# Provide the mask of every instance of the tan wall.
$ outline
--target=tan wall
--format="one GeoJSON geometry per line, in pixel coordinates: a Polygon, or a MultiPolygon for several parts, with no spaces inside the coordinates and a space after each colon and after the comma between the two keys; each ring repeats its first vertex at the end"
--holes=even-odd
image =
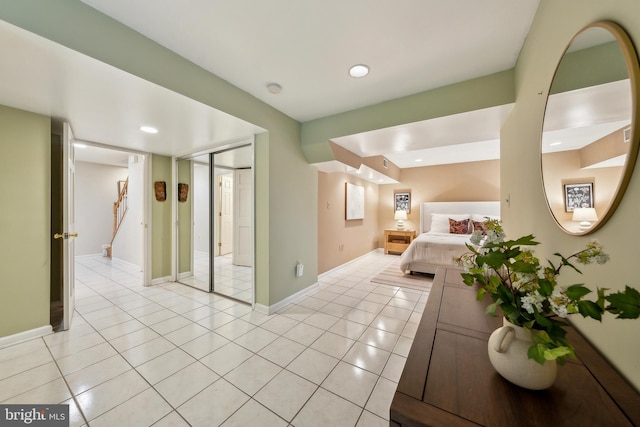
{"type": "Polygon", "coordinates": [[[585,169],[580,169],[580,151],[573,150],[543,155],[544,167],[544,186],[550,207],[557,221],[565,228],[575,232],[579,232],[579,224],[572,221],[572,212],[565,212],[564,199],[564,185],[568,184],[592,182],[594,186],[594,206],[600,219],[608,207],[621,176],[622,168],[616,167],[585,169]]]}
{"type": "MultiPolygon", "coordinates": [[[[546,206],[542,183],[540,163],[540,142],[546,99],[540,92],[546,93],[551,83],[556,66],[567,44],[576,33],[587,24],[605,18],[616,21],[628,31],[635,46],[640,46],[640,3],[636,0],[613,0],[605,2],[598,0],[542,0],[518,60],[516,71],[516,106],[503,127],[501,134],[501,200],[511,193],[511,205],[508,209],[503,202],[501,215],[508,235],[513,238],[533,232],[542,244],[536,248],[536,255],[543,259],[553,257],[554,252],[569,254],[579,250],[590,238],[596,238],[604,245],[612,258],[606,265],[591,265],[582,267],[582,276],[563,271],[560,284],[584,283],[595,291],[596,286],[618,290],[627,285],[639,288],[637,247],[640,240],[637,209],[640,204],[640,171],[637,165],[624,197],[616,212],[607,224],[590,235],[584,237],[569,235],[559,229],[546,206]]],[[[578,316],[571,319],[587,337],[630,381],[640,391],[640,320],[620,320],[607,315],[602,323],[578,316]]]]}
{"type": "Polygon", "coordinates": [[[318,273],[322,273],[353,259],[372,251],[379,246],[378,239],[379,230],[378,217],[379,185],[341,173],[328,173],[318,172],[318,273]],[[345,220],[345,182],[365,186],[365,215],[363,220],[345,220]]]}
{"type": "Polygon", "coordinates": [[[404,226],[408,228],[419,229],[420,203],[428,201],[475,201],[498,200],[500,191],[500,160],[476,162],[404,169],[401,174],[401,183],[392,185],[378,185],[341,173],[328,174],[320,172],[318,176],[318,272],[322,273],[384,245],[384,228],[395,228],[396,222],[393,218],[393,198],[394,190],[411,190],[412,207],[404,226]],[[345,185],[346,181],[366,187],[365,203],[365,219],[360,221],[344,221],[345,201],[345,185]]]}
{"type": "Polygon", "coordinates": [[[50,306],[50,250],[51,232],[50,228],[51,124],[48,117],[6,107],[0,105],[0,192],[2,199],[0,206],[0,233],[3,243],[0,248],[0,337],[6,336],[48,325],[50,306]]]}
{"type": "Polygon", "coordinates": [[[467,201],[490,201],[499,200],[500,192],[500,160],[474,162],[403,169],[400,184],[380,185],[380,199],[378,215],[380,223],[378,233],[380,247],[383,247],[383,229],[388,228],[395,228],[396,222],[393,217],[394,213],[394,190],[411,190],[411,211],[408,215],[408,220],[404,222],[406,228],[411,228],[419,231],[420,211],[420,204],[424,202],[467,201]]]}

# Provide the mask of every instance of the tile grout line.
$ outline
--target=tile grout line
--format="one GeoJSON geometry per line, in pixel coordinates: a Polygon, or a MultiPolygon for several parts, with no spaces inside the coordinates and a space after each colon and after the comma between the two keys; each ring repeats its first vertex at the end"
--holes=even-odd
{"type": "MultiPolygon", "coordinates": [[[[334,396],[356,406],[360,411],[356,423],[360,420],[366,411],[375,416],[380,417],[375,413],[367,410],[366,407],[382,378],[393,383],[398,383],[381,375],[389,364],[393,355],[401,357],[406,361],[406,356],[400,353],[393,353],[400,339],[404,337],[412,341],[413,337],[410,331],[408,336],[402,335],[409,324],[416,323],[410,321],[415,313],[423,313],[425,304],[421,302],[425,291],[420,292],[416,299],[406,299],[406,301],[413,303],[411,311],[402,306],[391,305],[394,298],[405,299],[397,296],[398,292],[403,287],[388,287],[394,290],[392,294],[374,292],[381,286],[368,282],[375,272],[368,266],[375,264],[369,263],[363,268],[358,269],[358,274],[353,274],[353,270],[347,269],[341,270],[339,274],[333,274],[325,281],[319,280],[318,290],[308,296],[324,303],[309,307],[300,304],[291,304],[278,311],[277,315],[295,322],[291,327],[282,329],[275,334],[276,338],[256,351],[235,342],[252,331],[264,331],[274,334],[273,330],[265,328],[264,324],[270,320],[253,322],[244,318],[252,312],[245,313],[233,311],[236,306],[232,305],[221,310],[213,305],[218,301],[209,300],[208,304],[202,299],[198,299],[194,293],[188,292],[182,293],[170,287],[170,282],[157,285],[156,289],[169,293],[169,297],[157,299],[151,299],[146,289],[142,292],[135,291],[132,282],[130,286],[119,282],[123,278],[113,279],[100,272],[94,271],[106,282],[102,283],[96,280],[80,281],[90,293],[86,298],[100,297],[100,299],[109,303],[110,307],[98,308],[85,313],[85,315],[104,309],[114,307],[131,318],[106,327],[99,330],[80,313],[76,312],[92,330],[98,334],[120,357],[124,359],[128,366],[140,376],[168,405],[172,409],[163,419],[172,412],[176,412],[178,416],[188,423],[181,413],[169,403],[165,397],[133,366],[111,342],[111,341],[137,331],[128,332],[108,340],[102,331],[134,320],[143,326],[138,330],[149,329],[172,344],[173,350],[179,348],[185,354],[194,359],[194,361],[165,378],[167,378],[198,362],[202,364],[201,360],[205,357],[224,347],[232,342],[251,353],[251,357],[258,356],[274,364],[274,362],[258,353],[281,337],[304,347],[295,357],[283,366],[276,364],[280,369],[277,374],[263,385],[254,393],[250,395],[225,378],[226,376],[244,363],[244,361],[217,379],[214,383],[220,379],[224,379],[244,394],[250,399],[234,411],[227,419],[242,409],[248,401],[253,400],[267,410],[290,424],[301,412],[320,388],[334,396]],[[179,316],[189,322],[184,327],[195,324],[203,327],[209,331],[205,334],[214,333],[230,342],[200,357],[195,357],[181,347],[204,335],[198,335],[186,342],[179,345],[166,338],[167,334],[182,329],[178,328],[169,332],[159,333],[151,326],[170,319],[165,319],[151,324],[147,324],[139,320],[139,316],[132,315],[128,312],[154,303],[160,307],[158,311],[166,310],[176,314],[170,320],[179,316]],[[289,422],[253,397],[265,387],[278,375],[284,370],[314,385],[314,390],[294,415],[289,422]],[[376,376],[375,384],[369,392],[362,406],[325,388],[325,382],[338,366],[340,362],[364,371],[376,376]],[[388,350],[382,347],[377,347],[366,342],[359,341],[370,328],[390,334],[396,333],[372,325],[386,307],[410,311],[409,315],[406,320],[401,320],[395,317],[389,317],[402,323],[402,328],[397,333],[393,343],[388,350]],[[290,365],[304,352],[309,349],[316,351],[324,355],[337,359],[337,363],[328,371],[319,385],[299,374],[289,370],[290,365]],[[344,359],[357,343],[382,351],[389,353],[379,374],[352,364],[344,359]],[[319,339],[327,333],[333,334],[341,338],[352,341],[340,358],[312,347],[319,339]],[[286,336],[291,330],[301,325],[322,329],[322,333],[312,341],[303,343],[286,336]],[[231,327],[231,339],[215,331],[237,320],[242,320],[251,324],[251,329],[243,332],[235,337],[231,327]],[[362,325],[362,331],[356,336],[346,336],[331,330],[341,320],[362,325]],[[220,313],[224,313],[234,318],[212,329],[202,325],[197,322],[220,313]],[[121,300],[127,296],[125,293],[129,293],[145,299],[149,303],[129,310],[120,307],[121,300]],[[305,322],[313,314],[323,314],[338,319],[327,327],[305,322]],[[166,305],[159,303],[163,301],[168,301],[174,298],[179,299],[184,298],[186,303],[190,302],[200,304],[200,307],[181,312],[175,310],[181,303],[166,305]],[[366,323],[361,323],[345,318],[355,309],[368,313],[373,317],[366,323]],[[199,320],[191,320],[186,314],[204,307],[209,307],[214,313],[199,320]],[[297,305],[310,313],[302,318],[288,316],[286,311],[297,305]],[[355,307],[364,301],[381,305],[380,309],[374,312],[355,307]],[[365,299],[372,294],[390,297],[383,305],[382,303],[365,299]],[[342,296],[361,300],[356,304],[345,304],[348,300],[337,302],[335,301],[342,296]],[[313,296],[324,291],[330,292],[335,295],[332,299],[327,299],[313,296]],[[354,297],[348,293],[353,290],[367,293],[361,297],[354,297]],[[335,307],[327,307],[332,304],[339,306],[338,311],[321,311],[325,309],[331,309],[335,307]],[[355,276],[358,280],[352,280],[355,276]],[[365,275],[360,274],[365,271],[365,275]]],[[[82,410],[68,382],[50,348],[45,342],[48,351],[54,362],[84,420],[88,423],[86,416],[82,410]]],[[[167,351],[144,362],[146,363],[167,353],[167,351]]],[[[121,403],[104,412],[104,414],[118,407],[121,403]]],[[[135,348],[147,342],[146,341],[128,349],[135,348]]],[[[201,391],[190,397],[187,401],[198,395],[201,391]]],[[[101,343],[86,348],[81,351],[92,348],[101,343]]],[[[208,293],[194,288],[198,292],[208,293]]],[[[104,381],[92,387],[92,388],[104,383],[104,381]]],[[[99,316],[94,322],[103,318],[99,316]]],[[[332,295],[322,295],[327,298],[332,295]]],[[[150,296],[157,296],[153,292],[150,296]]],[[[125,276],[124,280],[129,280],[125,276]]],[[[208,369],[212,369],[205,365],[208,369]]]]}

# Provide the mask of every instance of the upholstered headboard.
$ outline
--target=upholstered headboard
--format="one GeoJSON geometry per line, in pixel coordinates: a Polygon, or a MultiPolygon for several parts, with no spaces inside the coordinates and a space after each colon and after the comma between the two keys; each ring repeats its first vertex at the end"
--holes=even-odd
{"type": "Polygon", "coordinates": [[[422,233],[429,231],[431,223],[431,213],[454,214],[475,214],[496,217],[500,216],[500,201],[478,201],[476,202],[426,202],[421,204],[420,231],[422,233]]]}

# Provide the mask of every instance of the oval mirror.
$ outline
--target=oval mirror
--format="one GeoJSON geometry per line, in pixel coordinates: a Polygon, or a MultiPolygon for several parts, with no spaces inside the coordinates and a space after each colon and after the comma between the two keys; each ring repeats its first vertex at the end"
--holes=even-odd
{"type": "Polygon", "coordinates": [[[599,22],[584,28],[571,40],[557,68],[550,88],[544,117],[541,150],[541,165],[544,191],[549,209],[560,228],[570,234],[581,235],[590,233],[602,226],[613,214],[623,195],[634,168],[639,146],[636,87],[640,73],[637,56],[630,39],[621,27],[611,22],[599,22]]]}

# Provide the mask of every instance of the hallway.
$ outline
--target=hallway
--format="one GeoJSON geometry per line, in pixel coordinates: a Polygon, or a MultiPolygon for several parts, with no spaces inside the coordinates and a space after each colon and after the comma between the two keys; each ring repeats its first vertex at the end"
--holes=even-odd
{"type": "Polygon", "coordinates": [[[270,317],[252,310],[246,305],[176,283],[143,288],[141,273],[132,271],[126,265],[100,257],[81,257],[76,261],[77,295],[76,311],[71,330],[0,349],[0,403],[64,403],[70,405],[71,426],[189,426],[289,426],[388,426],[389,406],[429,293],[374,284],[368,279],[397,258],[377,251],[319,277],[319,289],[270,317]]]}

